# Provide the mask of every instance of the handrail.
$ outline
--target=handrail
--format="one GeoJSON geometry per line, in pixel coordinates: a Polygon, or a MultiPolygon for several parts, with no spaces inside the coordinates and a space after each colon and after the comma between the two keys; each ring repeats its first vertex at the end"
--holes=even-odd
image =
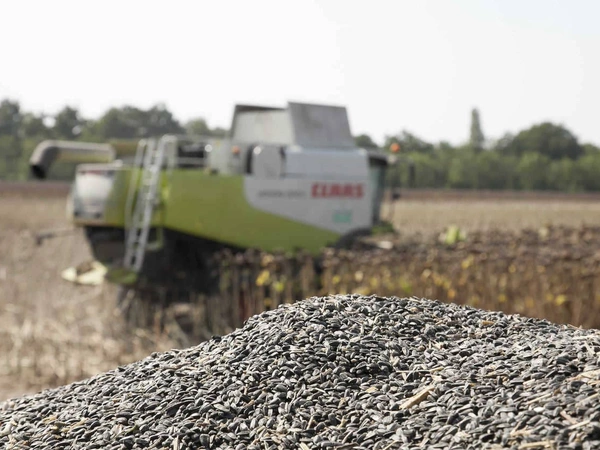
{"type": "MultiPolygon", "coordinates": [[[[131,222],[131,218],[133,201],[134,193],[138,184],[139,177],[134,177],[134,171],[132,171],[129,180],[128,190],[124,215],[125,229],[129,230],[131,222]]],[[[133,169],[141,167],[141,163],[143,159],[144,153],[144,149],[147,144],[147,139],[141,139],[138,143],[134,160],[133,169]]]]}

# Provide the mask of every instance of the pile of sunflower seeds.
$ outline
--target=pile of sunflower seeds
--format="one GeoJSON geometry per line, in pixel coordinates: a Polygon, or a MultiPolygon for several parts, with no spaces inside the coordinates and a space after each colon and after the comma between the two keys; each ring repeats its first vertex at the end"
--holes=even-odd
{"type": "Polygon", "coordinates": [[[600,448],[600,336],[599,332],[422,299],[338,296],[310,299],[256,316],[231,334],[209,340],[196,347],[153,354],[148,358],[73,384],[0,403],[0,444],[3,448],[170,449],[207,448],[238,449],[368,449],[419,448],[442,449],[540,449],[549,448],[587,449],[600,448]]]}

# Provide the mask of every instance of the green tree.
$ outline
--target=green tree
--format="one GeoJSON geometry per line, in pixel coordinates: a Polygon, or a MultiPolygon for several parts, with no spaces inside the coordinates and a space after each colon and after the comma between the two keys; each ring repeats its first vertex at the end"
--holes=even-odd
{"type": "Polygon", "coordinates": [[[98,121],[97,126],[98,132],[103,138],[108,139],[114,138],[121,139],[126,139],[140,137],[144,137],[147,132],[142,123],[144,120],[143,113],[140,109],[130,106],[125,106],[121,108],[111,107],[98,121]]]}
{"type": "Polygon", "coordinates": [[[78,110],[69,106],[66,106],[56,114],[53,129],[54,134],[59,138],[66,139],[74,139],[80,135],[86,122],[81,117],[78,110]]]}
{"type": "Polygon", "coordinates": [[[582,145],[584,155],[587,154],[600,154],[600,147],[590,143],[585,143],[587,144],[582,145]]]}
{"type": "Polygon", "coordinates": [[[222,138],[228,135],[228,130],[224,128],[220,127],[216,127],[211,130],[211,135],[214,137],[220,137],[222,138]]]}
{"type": "Polygon", "coordinates": [[[457,150],[452,158],[448,167],[448,172],[447,185],[449,188],[468,189],[475,189],[479,188],[479,178],[476,154],[468,145],[457,150]]]}
{"type": "Polygon", "coordinates": [[[203,118],[198,118],[188,121],[185,125],[185,129],[187,134],[201,136],[206,136],[210,135],[210,129],[205,119],[203,118]]]}
{"type": "Polygon", "coordinates": [[[583,155],[584,149],[578,142],[576,137],[568,130],[562,126],[553,124],[549,122],[545,122],[534,126],[520,132],[511,140],[498,149],[504,154],[510,154],[518,156],[522,156],[526,153],[535,153],[543,155],[552,160],[559,160],[563,158],[576,159],[583,155]]]}
{"type": "Polygon", "coordinates": [[[549,163],[547,174],[547,183],[549,188],[553,190],[557,190],[565,192],[574,192],[582,190],[582,184],[577,175],[577,170],[576,161],[566,158],[559,160],[554,160],[549,163]]]}
{"type": "Polygon", "coordinates": [[[517,170],[519,178],[519,183],[520,187],[526,190],[544,190],[548,188],[547,177],[547,170],[549,166],[550,160],[547,156],[539,153],[527,152],[521,157],[517,166],[517,170]]]}
{"type": "Polygon", "coordinates": [[[15,180],[19,179],[19,162],[21,158],[22,150],[22,144],[21,140],[18,136],[4,135],[0,135],[0,160],[2,160],[2,166],[1,168],[3,172],[0,176],[1,179],[15,180]]]}
{"type": "Polygon", "coordinates": [[[362,134],[357,136],[354,138],[356,146],[363,148],[377,148],[378,146],[372,139],[368,134],[362,134]]]}
{"type": "Polygon", "coordinates": [[[44,118],[43,115],[38,115],[28,112],[23,115],[21,126],[21,136],[25,138],[44,138],[50,136],[50,131],[44,122],[44,118]]]}
{"type": "Polygon", "coordinates": [[[20,104],[18,102],[6,99],[0,103],[0,135],[18,136],[18,135],[22,119],[20,104]]]}
{"type": "Polygon", "coordinates": [[[600,191],[600,153],[588,153],[577,160],[574,164],[574,170],[573,177],[577,180],[581,187],[583,189],[587,191],[600,191]]]}
{"type": "MultiPolygon", "coordinates": [[[[439,188],[444,187],[447,177],[447,167],[445,167],[439,157],[433,154],[421,153],[415,153],[410,155],[410,158],[414,161],[415,167],[415,187],[420,188],[439,188]]],[[[408,180],[408,170],[404,179],[408,180]]]]}
{"type": "Polygon", "coordinates": [[[400,145],[402,153],[432,153],[434,150],[434,145],[421,139],[410,132],[403,131],[401,135],[391,136],[386,136],[384,148],[388,150],[393,143],[397,143],[400,145]]]}
{"type": "Polygon", "coordinates": [[[186,131],[173,116],[171,112],[163,105],[159,104],[145,111],[139,108],[127,105],[119,108],[114,107],[109,109],[98,121],[96,128],[99,135],[106,139],[132,139],[163,135],[164,134],[182,134],[186,131]]]}
{"type": "Polygon", "coordinates": [[[479,152],[483,150],[485,141],[481,126],[479,112],[475,107],[471,113],[470,141],[470,146],[474,151],[479,152]]]}
{"type": "Polygon", "coordinates": [[[172,113],[168,110],[164,104],[158,104],[149,109],[146,113],[146,125],[150,136],[159,136],[165,134],[184,134],[185,130],[181,125],[174,117],[172,113]]]}
{"type": "Polygon", "coordinates": [[[496,152],[486,151],[478,154],[476,158],[477,172],[477,185],[479,188],[496,190],[507,189],[515,189],[517,185],[516,169],[518,161],[516,158],[508,156],[502,156],[496,152]]]}
{"type": "Polygon", "coordinates": [[[225,137],[228,131],[222,128],[218,127],[211,129],[204,118],[196,118],[186,122],[184,126],[185,132],[189,135],[203,136],[218,137],[225,137]]]}
{"type": "Polygon", "coordinates": [[[512,147],[515,137],[512,133],[505,133],[503,136],[495,141],[492,146],[492,150],[503,155],[510,155],[514,156],[517,154],[513,151],[514,149],[512,147]]]}
{"type": "Polygon", "coordinates": [[[448,154],[456,150],[454,146],[452,146],[449,142],[445,141],[441,141],[435,146],[435,150],[439,153],[444,153],[448,154]]]}

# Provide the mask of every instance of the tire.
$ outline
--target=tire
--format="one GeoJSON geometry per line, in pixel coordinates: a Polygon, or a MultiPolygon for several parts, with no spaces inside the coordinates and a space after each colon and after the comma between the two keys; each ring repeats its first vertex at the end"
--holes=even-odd
{"type": "Polygon", "coordinates": [[[355,230],[354,230],[342,236],[333,246],[334,249],[350,249],[352,246],[359,238],[364,237],[371,235],[371,228],[364,228],[355,230]]]}

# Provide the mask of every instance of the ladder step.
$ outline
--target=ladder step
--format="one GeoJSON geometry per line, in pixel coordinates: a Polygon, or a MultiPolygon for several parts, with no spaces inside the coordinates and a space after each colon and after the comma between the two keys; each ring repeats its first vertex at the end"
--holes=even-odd
{"type": "Polygon", "coordinates": [[[157,191],[161,179],[160,175],[164,160],[164,142],[160,141],[157,146],[154,140],[148,140],[143,156],[136,159],[137,167],[142,170],[142,178],[141,183],[132,217],[132,223],[127,235],[125,261],[126,267],[138,270],[142,267],[145,251],[156,248],[160,245],[160,241],[148,242],[149,232],[154,209],[159,202],[160,195],[157,191]]]}

